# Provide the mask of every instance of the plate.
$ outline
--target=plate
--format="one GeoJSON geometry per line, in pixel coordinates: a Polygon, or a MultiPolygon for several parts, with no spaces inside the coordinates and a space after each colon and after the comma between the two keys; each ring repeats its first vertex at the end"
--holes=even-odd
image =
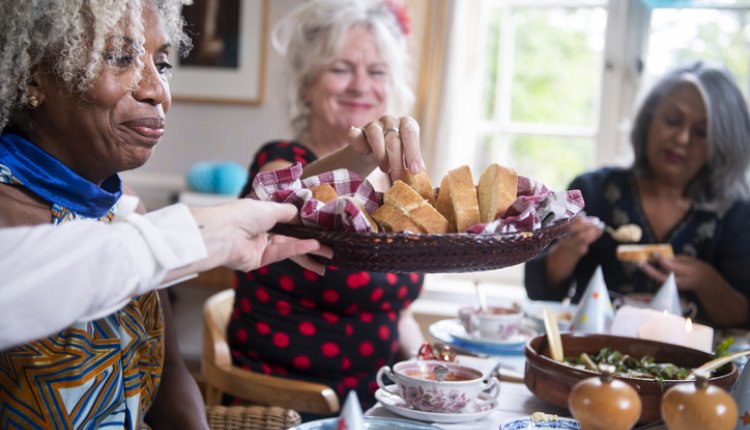
{"type": "Polygon", "coordinates": [[[470,351],[494,355],[522,355],[524,346],[528,340],[537,335],[535,331],[528,327],[522,327],[523,334],[513,339],[506,341],[474,338],[466,332],[458,319],[449,319],[436,322],[430,325],[428,329],[429,333],[438,340],[470,351]]]}
{"type": "Polygon", "coordinates": [[[533,422],[530,416],[525,416],[504,421],[499,430],[518,430],[537,429],[541,430],[550,429],[580,430],[580,425],[577,420],[569,418],[559,417],[555,420],[549,421],[539,421],[533,422]]]}
{"type": "MultiPolygon", "coordinates": [[[[375,417],[364,416],[365,428],[369,430],[439,430],[435,427],[424,423],[416,422],[393,418],[375,417]]],[[[338,417],[312,421],[305,423],[293,428],[293,430],[337,430],[339,419],[338,417]]]]}
{"type": "MultiPolygon", "coordinates": [[[[407,418],[423,421],[438,423],[460,423],[474,421],[481,419],[492,413],[496,409],[498,405],[497,401],[482,407],[472,406],[475,410],[471,412],[461,413],[442,413],[422,411],[410,408],[400,396],[388,392],[382,389],[378,389],[375,394],[375,398],[389,411],[407,418]]],[[[395,388],[395,385],[390,386],[395,388]]]]}
{"type": "Polygon", "coordinates": [[[528,327],[521,327],[516,335],[512,336],[507,339],[494,339],[477,337],[467,333],[465,329],[459,320],[450,320],[454,323],[446,324],[446,328],[450,329],[450,334],[456,338],[468,343],[474,343],[484,345],[490,345],[504,347],[521,347],[530,339],[537,335],[537,332],[528,327]],[[458,325],[455,324],[456,321],[458,325]]]}
{"type": "Polygon", "coordinates": [[[568,331],[570,327],[573,318],[578,308],[576,304],[565,304],[555,301],[526,301],[522,306],[527,317],[531,319],[542,327],[544,326],[543,315],[543,311],[544,307],[548,307],[552,313],[557,317],[558,325],[562,331],[568,331]]]}
{"type": "Polygon", "coordinates": [[[463,233],[441,234],[389,233],[357,233],[341,231],[328,231],[301,225],[277,224],[271,231],[278,234],[304,239],[315,239],[333,249],[335,255],[330,260],[312,256],[325,264],[331,264],[343,269],[382,272],[408,272],[439,273],[493,270],[524,263],[543,251],[553,240],[568,232],[568,220],[562,220],[550,226],[527,232],[495,234],[479,234],[463,233]]]}

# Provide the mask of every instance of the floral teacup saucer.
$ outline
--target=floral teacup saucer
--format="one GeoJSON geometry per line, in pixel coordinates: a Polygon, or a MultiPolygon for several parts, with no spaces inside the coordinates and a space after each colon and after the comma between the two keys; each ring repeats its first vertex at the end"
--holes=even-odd
{"type": "MultiPolygon", "coordinates": [[[[497,401],[492,402],[484,406],[470,405],[467,411],[459,413],[449,413],[429,412],[411,409],[400,396],[388,392],[382,389],[378,389],[375,394],[376,399],[389,411],[407,418],[428,422],[441,423],[458,423],[474,421],[484,418],[495,410],[498,405],[497,401]]],[[[482,394],[480,398],[489,398],[490,396],[482,394]]]]}

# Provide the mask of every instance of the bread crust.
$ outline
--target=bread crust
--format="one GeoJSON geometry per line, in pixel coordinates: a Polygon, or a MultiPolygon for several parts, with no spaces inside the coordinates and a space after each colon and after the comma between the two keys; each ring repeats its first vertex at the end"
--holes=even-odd
{"type": "Polygon", "coordinates": [[[435,206],[439,213],[440,213],[445,217],[449,224],[451,232],[456,232],[456,224],[454,212],[450,194],[450,183],[447,175],[442,178],[435,206]]]}
{"type": "Polygon", "coordinates": [[[377,223],[382,231],[390,233],[409,231],[417,233],[425,233],[427,232],[408,217],[405,213],[395,207],[388,204],[383,204],[374,211],[371,216],[377,223]]]}
{"type": "Polygon", "coordinates": [[[324,203],[328,203],[334,200],[338,197],[336,192],[334,188],[330,184],[326,183],[323,183],[309,187],[313,194],[313,198],[324,203]]]}
{"type": "Polygon", "coordinates": [[[435,207],[436,203],[433,187],[429,177],[424,170],[421,171],[416,174],[412,174],[407,168],[404,173],[404,182],[416,191],[423,198],[427,200],[429,204],[435,207]]]}
{"type": "Polygon", "coordinates": [[[514,169],[508,168],[492,163],[485,169],[480,178],[477,190],[481,223],[489,223],[502,216],[517,198],[518,180],[518,175],[514,169]]]}
{"type": "Polygon", "coordinates": [[[661,243],[657,244],[633,244],[619,245],[616,249],[616,257],[619,261],[628,262],[647,262],[653,260],[653,254],[658,254],[665,258],[670,259],[674,257],[672,245],[668,243],[661,243]]]}
{"type": "Polygon", "coordinates": [[[470,227],[480,222],[480,218],[476,188],[473,181],[473,177],[470,168],[466,165],[449,171],[448,175],[451,201],[456,222],[456,231],[460,233],[465,231],[470,227]]]}
{"type": "Polygon", "coordinates": [[[402,211],[413,221],[428,233],[435,234],[441,234],[449,232],[449,225],[447,220],[432,206],[413,189],[402,181],[397,180],[389,190],[383,195],[384,204],[390,205],[402,211]]]}

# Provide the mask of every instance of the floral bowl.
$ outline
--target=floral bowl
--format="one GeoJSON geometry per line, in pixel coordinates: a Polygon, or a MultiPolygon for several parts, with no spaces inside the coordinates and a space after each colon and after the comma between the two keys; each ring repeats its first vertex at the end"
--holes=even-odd
{"type": "Polygon", "coordinates": [[[410,408],[430,412],[453,413],[461,413],[471,407],[483,406],[495,402],[499,394],[499,382],[494,378],[485,381],[482,371],[450,362],[430,360],[409,360],[396,363],[392,369],[388,366],[384,366],[378,371],[377,382],[380,388],[386,392],[400,396],[410,408]],[[386,377],[396,385],[393,385],[382,378],[386,377]],[[487,394],[480,397],[483,393],[487,394]]]}

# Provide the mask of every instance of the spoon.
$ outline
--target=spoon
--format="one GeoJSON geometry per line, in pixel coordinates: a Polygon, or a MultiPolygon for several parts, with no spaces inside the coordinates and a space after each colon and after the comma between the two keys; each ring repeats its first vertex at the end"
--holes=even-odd
{"type": "Polygon", "coordinates": [[[744,350],[731,354],[722,356],[711,360],[702,365],[691,372],[686,379],[695,379],[696,375],[703,373],[709,375],[713,371],[727,363],[745,355],[750,355],[750,350],[744,350]]]}
{"type": "Polygon", "coordinates": [[[642,236],[642,231],[641,227],[635,224],[625,224],[615,229],[605,224],[604,227],[605,231],[610,234],[615,241],[620,242],[626,243],[631,242],[639,242],[642,236]]]}
{"type": "Polygon", "coordinates": [[[479,308],[481,313],[486,313],[488,309],[487,299],[484,291],[481,287],[479,281],[475,281],[474,284],[478,302],[479,308]]]}
{"type": "Polygon", "coordinates": [[[551,359],[558,361],[563,361],[564,357],[563,347],[558,324],[557,319],[551,311],[545,306],[543,309],[543,317],[547,339],[550,347],[551,359]]]}

